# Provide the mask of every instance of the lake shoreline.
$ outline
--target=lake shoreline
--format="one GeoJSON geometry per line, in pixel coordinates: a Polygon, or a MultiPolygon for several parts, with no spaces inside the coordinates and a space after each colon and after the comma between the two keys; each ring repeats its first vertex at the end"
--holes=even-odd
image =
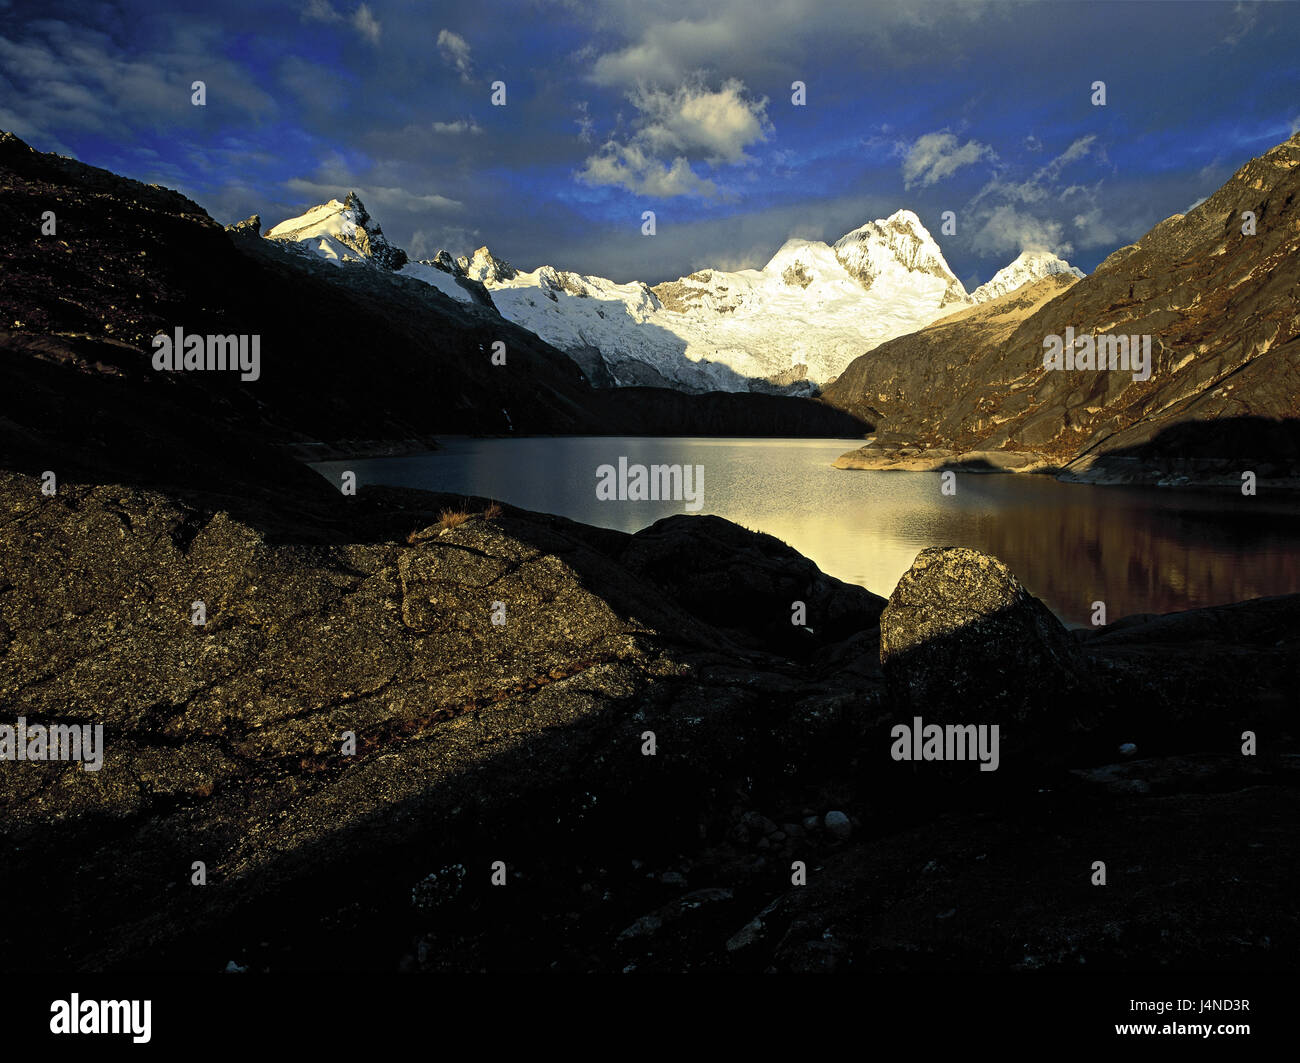
{"type": "Polygon", "coordinates": [[[1300,525],[1296,495],[1262,488],[1260,497],[1250,498],[1224,485],[1184,485],[1154,492],[1144,485],[1070,483],[1042,474],[995,476],[978,467],[948,483],[934,470],[899,476],[843,476],[832,461],[850,440],[695,437],[558,436],[521,439],[446,436],[438,451],[378,458],[351,458],[312,463],[312,470],[337,488],[347,471],[359,482],[441,492],[466,498],[487,498],[625,533],[636,533],[664,518],[691,511],[686,502],[600,498],[598,469],[627,462],[701,467],[705,471],[702,511],[775,536],[813,560],[828,575],[887,596],[922,548],[964,544],[1003,558],[1068,626],[1090,625],[1094,601],[1105,601],[1110,615],[1171,612],[1300,591],[1300,525]]]}
{"type": "Polygon", "coordinates": [[[831,464],[838,469],[852,471],[958,472],[966,474],[1015,474],[1048,476],[1060,483],[1099,486],[1153,486],[1163,488],[1242,488],[1242,472],[1249,469],[1257,473],[1256,487],[1289,492],[1300,491],[1300,477],[1264,475],[1258,467],[1273,471],[1265,462],[1216,458],[1191,458],[1171,465],[1145,462],[1136,457],[1111,455],[1084,455],[1063,466],[1033,452],[1004,450],[997,451],[977,450],[960,452],[943,448],[892,447],[869,444],[841,455],[831,464]]]}
{"type": "MultiPolygon", "coordinates": [[[[1063,467],[1029,451],[957,451],[941,448],[883,448],[869,444],[839,455],[830,465],[841,471],[918,472],[952,472],[973,475],[1025,475],[1048,478],[1063,484],[1098,486],[1150,486],[1165,489],[1241,490],[1241,472],[1250,462],[1231,462],[1226,459],[1190,459],[1174,468],[1145,464],[1136,458],[1103,455],[1096,458],[1084,456],[1063,467]]],[[[281,450],[310,467],[322,462],[359,459],[420,457],[444,452],[445,444],[473,440],[542,439],[620,439],[619,435],[536,433],[523,434],[441,433],[434,437],[345,440],[304,440],[280,445],[281,450]]],[[[1300,494],[1300,477],[1258,475],[1257,489],[1300,494]]],[[[644,435],[637,438],[671,440],[694,439],[741,439],[768,443],[782,437],[714,434],[690,435],[644,435]]],[[[788,438],[816,444],[824,438],[799,436],[788,438]]]]}

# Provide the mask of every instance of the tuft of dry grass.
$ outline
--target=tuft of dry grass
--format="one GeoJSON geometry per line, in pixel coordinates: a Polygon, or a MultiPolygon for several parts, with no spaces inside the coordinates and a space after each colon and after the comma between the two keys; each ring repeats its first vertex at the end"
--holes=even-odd
{"type": "Polygon", "coordinates": [[[503,508],[497,502],[492,501],[485,510],[483,514],[484,518],[490,520],[498,518],[503,515],[503,508]]]}
{"type": "Polygon", "coordinates": [[[442,530],[448,530],[456,527],[472,518],[470,513],[463,511],[456,511],[444,509],[440,512],[438,524],[442,530]]]}

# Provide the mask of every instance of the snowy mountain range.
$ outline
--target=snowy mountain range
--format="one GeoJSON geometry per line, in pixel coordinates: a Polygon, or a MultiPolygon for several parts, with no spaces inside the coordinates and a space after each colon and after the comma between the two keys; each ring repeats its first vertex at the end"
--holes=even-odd
{"type": "Polygon", "coordinates": [[[272,227],[265,237],[337,264],[377,267],[430,284],[454,299],[486,305],[570,355],[597,386],[653,385],[692,391],[771,391],[808,395],[835,378],[854,358],[886,341],[913,332],[954,311],[987,300],[1054,273],[1084,274],[1049,252],[1026,252],[969,295],[947,264],[939,246],[914,212],[905,209],[857,228],[834,243],[789,239],[762,268],[733,271],[706,269],[652,287],[640,282],[623,283],[542,266],[532,271],[519,271],[484,248],[457,260],[443,250],[432,259],[414,261],[388,242],[353,192],[272,227]]]}

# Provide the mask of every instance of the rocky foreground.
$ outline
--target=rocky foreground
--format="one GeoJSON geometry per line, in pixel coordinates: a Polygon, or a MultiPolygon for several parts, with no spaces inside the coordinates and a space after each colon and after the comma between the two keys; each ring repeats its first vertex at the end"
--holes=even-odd
{"type": "Polygon", "coordinates": [[[0,722],[104,724],[104,765],[0,761],[0,893],[45,916],[4,920],[0,950],[6,970],[255,969],[622,971],[872,971],[962,969],[1294,969],[1300,950],[1292,875],[1299,862],[1300,758],[1292,720],[1300,669],[1300,595],[1166,616],[1134,616],[1094,631],[1067,633],[998,560],[962,548],[924,551],[888,602],[830,578],[784,544],[713,517],[673,517],[631,536],[480,501],[369,487],[347,499],[347,534],[297,535],[139,487],[64,483],[48,498],[34,477],[0,472],[0,722]],[[1000,766],[892,760],[892,729],[917,718],[1000,725],[1000,766]],[[807,627],[790,624],[793,601],[806,603],[807,627]],[[1258,754],[1242,755],[1243,731],[1256,733],[1258,754]]]}

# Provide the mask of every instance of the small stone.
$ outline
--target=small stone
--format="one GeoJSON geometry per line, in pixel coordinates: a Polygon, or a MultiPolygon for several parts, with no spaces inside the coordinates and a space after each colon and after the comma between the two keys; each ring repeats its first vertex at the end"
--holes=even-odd
{"type": "Polygon", "coordinates": [[[762,935],[765,926],[760,918],[755,918],[732,936],[726,943],[726,949],[733,952],[750,946],[758,941],[762,935]]]}
{"type": "Polygon", "coordinates": [[[665,885],[673,886],[686,887],[687,883],[687,879],[680,872],[672,871],[666,871],[660,877],[660,882],[665,885]]]}
{"type": "Polygon", "coordinates": [[[652,913],[642,917],[621,932],[618,936],[618,940],[622,941],[634,938],[650,936],[663,927],[662,919],[657,915],[652,913]]]}
{"type": "Polygon", "coordinates": [[[1136,752],[1137,748],[1135,744],[1130,742],[1127,742],[1120,745],[1119,750],[1120,754],[1124,756],[1133,756],[1136,752]]]}
{"type": "Polygon", "coordinates": [[[825,815],[824,824],[827,830],[837,838],[846,839],[852,834],[852,825],[847,815],[840,811],[832,810],[825,815]]]}
{"type": "Polygon", "coordinates": [[[818,816],[814,815],[809,815],[804,817],[802,824],[804,829],[809,832],[815,832],[819,827],[821,822],[818,816]]]}
{"type": "Polygon", "coordinates": [[[751,834],[767,835],[773,833],[778,829],[776,824],[771,820],[755,811],[747,812],[742,818],[741,825],[751,834]]]}

